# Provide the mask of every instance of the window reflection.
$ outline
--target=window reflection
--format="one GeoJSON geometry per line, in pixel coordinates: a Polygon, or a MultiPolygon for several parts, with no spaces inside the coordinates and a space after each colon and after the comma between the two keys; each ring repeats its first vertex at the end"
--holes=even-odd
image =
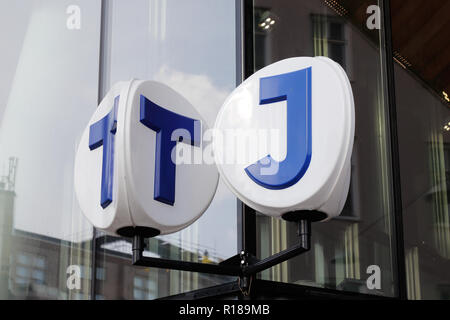
{"type": "MultiPolygon", "coordinates": [[[[214,125],[216,114],[229,93],[234,89],[236,76],[235,27],[235,10],[234,1],[225,0],[215,1],[213,6],[209,0],[193,1],[149,0],[135,0],[131,6],[128,1],[114,0],[108,2],[106,19],[110,22],[106,31],[108,35],[105,45],[105,53],[106,69],[103,75],[105,93],[110,86],[119,81],[135,78],[162,82],[181,94],[198,109],[210,127],[214,125]]],[[[232,278],[162,269],[131,267],[131,239],[112,237],[99,233],[97,239],[98,264],[106,269],[106,281],[97,281],[98,291],[107,299],[151,299],[180,293],[223,283],[235,279],[232,278]],[[132,291],[123,289],[130,283],[135,283],[132,291]],[[154,289],[150,290],[148,280],[154,285],[154,289]]],[[[215,196],[210,206],[200,219],[188,228],[176,233],[150,239],[144,254],[149,256],[205,263],[217,263],[237,253],[236,198],[221,181],[215,196]]]]}
{"type": "Polygon", "coordinates": [[[98,68],[100,21],[100,1],[82,0],[76,3],[82,8],[83,18],[82,29],[70,30],[67,26],[67,7],[73,3],[66,1],[43,0],[37,1],[22,0],[0,3],[1,38],[7,45],[0,55],[0,147],[0,299],[89,299],[90,281],[82,280],[79,289],[69,290],[66,283],[68,266],[75,265],[90,270],[92,227],[83,217],[73,198],[72,178],[73,174],[73,158],[78,137],[97,104],[98,68]]]}
{"type": "MultiPolygon", "coordinates": [[[[396,296],[395,268],[394,263],[395,248],[392,236],[392,197],[388,130],[382,72],[379,29],[369,30],[366,26],[366,7],[377,3],[373,1],[308,1],[282,2],[267,0],[258,0],[253,2],[255,10],[254,45],[254,66],[255,70],[282,59],[297,56],[327,56],[339,63],[346,71],[352,86],[355,101],[356,123],[355,140],[352,161],[352,174],[350,192],[342,215],[328,222],[313,224],[312,241],[312,250],[303,256],[297,257],[262,273],[264,279],[379,295],[396,296]],[[373,265],[380,267],[381,288],[369,288],[366,283],[373,265]],[[277,16],[277,21],[269,32],[263,32],[258,24],[264,15],[277,16]]],[[[295,243],[295,227],[286,222],[258,215],[257,220],[259,257],[267,257],[295,243]]]]}
{"type": "Polygon", "coordinates": [[[448,94],[450,87],[449,68],[450,64],[448,39],[450,35],[448,25],[449,1],[435,0],[424,6],[419,1],[392,1],[392,25],[395,68],[395,83],[398,124],[400,167],[403,209],[406,275],[407,281],[407,293],[409,299],[450,299],[450,226],[449,203],[449,174],[450,116],[448,94]],[[406,22],[408,27],[403,27],[406,22]]]}

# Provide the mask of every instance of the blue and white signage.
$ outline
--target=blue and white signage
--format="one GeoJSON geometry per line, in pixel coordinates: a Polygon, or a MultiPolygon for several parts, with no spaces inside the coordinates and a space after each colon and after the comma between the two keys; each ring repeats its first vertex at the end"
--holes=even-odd
{"type": "Polygon", "coordinates": [[[216,191],[218,180],[218,173],[215,164],[194,160],[198,154],[202,155],[207,145],[203,140],[204,133],[209,127],[193,106],[177,92],[158,82],[133,80],[116,84],[100,104],[85,130],[80,141],[75,162],[75,190],[81,209],[94,226],[110,233],[124,235],[130,234],[130,228],[145,227],[160,233],[165,234],[177,231],[189,225],[199,218],[208,207],[216,191]]]}
{"type": "Polygon", "coordinates": [[[279,61],[260,70],[250,77],[232,92],[222,107],[216,120],[215,128],[218,133],[214,143],[215,159],[221,176],[230,189],[246,204],[265,214],[277,217],[296,211],[311,212],[311,220],[320,220],[339,215],[344,205],[349,187],[351,166],[350,161],[353,146],[354,128],[354,106],[352,90],[348,79],[343,69],[336,63],[325,57],[299,57],[279,61]]]}
{"type": "Polygon", "coordinates": [[[100,104],[82,135],[75,162],[75,190],[81,209],[94,226],[110,233],[130,236],[138,229],[148,236],[175,232],[190,225],[206,211],[215,194],[219,173],[232,192],[245,203],[262,213],[290,220],[306,216],[311,220],[322,220],[340,215],[349,190],[354,130],[354,104],[351,86],[343,69],[336,63],[325,57],[298,57],[280,61],[261,69],[236,88],[224,103],[218,114],[214,128],[210,130],[197,110],[177,92],[158,82],[133,80],[116,84],[100,104]]]}

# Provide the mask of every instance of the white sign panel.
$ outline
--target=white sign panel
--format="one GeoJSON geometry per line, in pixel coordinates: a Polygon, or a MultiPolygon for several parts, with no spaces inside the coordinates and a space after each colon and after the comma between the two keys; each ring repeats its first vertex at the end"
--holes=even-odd
{"type": "Polygon", "coordinates": [[[85,130],[80,142],[75,163],[75,190],[82,210],[95,227],[114,234],[130,236],[138,229],[140,233],[149,236],[172,233],[188,226],[201,216],[208,207],[216,191],[218,180],[218,173],[214,163],[195,162],[195,157],[202,154],[207,145],[203,140],[203,134],[208,128],[206,123],[192,105],[174,90],[158,82],[133,80],[116,84],[100,104],[85,130]]]}
{"type": "Polygon", "coordinates": [[[311,220],[323,220],[340,214],[346,200],[349,187],[351,166],[350,161],[353,146],[354,130],[354,102],[350,83],[343,69],[336,63],[326,57],[298,57],[279,61],[258,71],[236,88],[224,103],[216,119],[215,128],[219,133],[213,143],[216,162],[221,176],[229,187],[244,203],[265,214],[290,220],[306,217],[311,220]]]}

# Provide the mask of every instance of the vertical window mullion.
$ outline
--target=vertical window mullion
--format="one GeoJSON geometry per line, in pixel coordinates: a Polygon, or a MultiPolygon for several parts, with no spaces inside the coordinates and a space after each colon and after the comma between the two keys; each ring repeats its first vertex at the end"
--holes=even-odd
{"type": "Polygon", "coordinates": [[[393,56],[392,33],[390,6],[390,0],[380,0],[380,5],[382,17],[382,27],[381,34],[383,77],[385,95],[385,101],[388,107],[388,115],[390,138],[391,155],[392,177],[394,208],[394,222],[393,231],[395,235],[395,249],[398,297],[401,299],[407,299],[407,293],[405,257],[403,229],[401,183],[398,136],[397,129],[397,117],[395,91],[394,64],[393,56]]]}

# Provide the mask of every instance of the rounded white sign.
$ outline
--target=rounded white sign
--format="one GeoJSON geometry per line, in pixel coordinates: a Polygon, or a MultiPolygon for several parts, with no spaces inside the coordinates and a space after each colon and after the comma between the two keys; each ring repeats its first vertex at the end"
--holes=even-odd
{"type": "Polygon", "coordinates": [[[321,220],[339,215],[343,207],[348,193],[350,178],[350,159],[353,145],[354,129],[354,105],[351,87],[344,70],[336,63],[326,57],[298,57],[279,61],[258,71],[236,88],[224,103],[216,119],[215,128],[217,132],[213,144],[216,162],[222,178],[239,199],[251,207],[265,214],[290,220],[306,217],[312,220],[321,220]]]}
{"type": "Polygon", "coordinates": [[[208,145],[203,139],[203,134],[208,128],[206,123],[194,107],[179,94],[167,86],[157,82],[132,80],[115,85],[99,106],[82,136],[75,161],[75,189],[82,211],[95,226],[110,233],[126,236],[131,236],[138,232],[143,235],[150,236],[175,232],[188,226],[201,216],[208,207],[216,191],[218,180],[218,173],[214,164],[196,161],[208,145]]]}

